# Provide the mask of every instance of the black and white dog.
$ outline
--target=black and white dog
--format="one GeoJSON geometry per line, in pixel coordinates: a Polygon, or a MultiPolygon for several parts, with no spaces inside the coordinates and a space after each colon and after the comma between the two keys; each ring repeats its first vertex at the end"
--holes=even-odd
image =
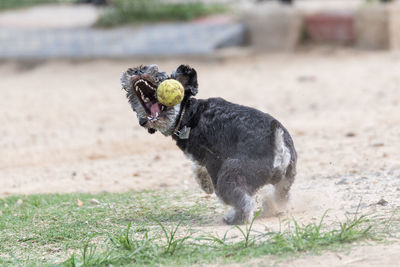
{"type": "Polygon", "coordinates": [[[163,135],[172,137],[176,142],[178,146],[195,164],[195,175],[200,185],[205,192],[211,194],[215,191],[216,195],[225,203],[233,207],[223,219],[228,224],[241,224],[252,219],[255,204],[252,197],[258,189],[267,184],[271,184],[275,186],[274,197],[279,203],[284,204],[288,198],[288,193],[296,175],[296,166],[297,156],[291,136],[281,123],[268,114],[262,112],[252,108],[231,103],[221,98],[198,99],[194,98],[198,91],[197,75],[194,69],[186,65],[179,66],[170,76],[166,73],[159,70],[156,64],[129,69],[121,75],[121,86],[127,91],[127,97],[132,108],[137,114],[140,125],[148,129],[149,133],[160,131],[163,135]],[[183,102],[172,107],[166,107],[157,101],[156,90],[159,84],[167,78],[175,79],[181,82],[185,90],[183,102]]]}

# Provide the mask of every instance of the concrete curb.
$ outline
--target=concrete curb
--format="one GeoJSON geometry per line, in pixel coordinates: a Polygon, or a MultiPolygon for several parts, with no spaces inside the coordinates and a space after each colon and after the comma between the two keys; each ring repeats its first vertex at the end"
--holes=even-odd
{"type": "Polygon", "coordinates": [[[120,58],[138,56],[165,56],[188,55],[203,55],[211,53],[220,48],[240,45],[244,43],[246,32],[245,28],[241,23],[231,23],[214,24],[200,23],[174,23],[144,26],[139,28],[120,28],[107,30],[103,29],[83,28],[55,29],[20,29],[4,28],[0,29],[0,59],[35,59],[58,58],[120,58]]]}

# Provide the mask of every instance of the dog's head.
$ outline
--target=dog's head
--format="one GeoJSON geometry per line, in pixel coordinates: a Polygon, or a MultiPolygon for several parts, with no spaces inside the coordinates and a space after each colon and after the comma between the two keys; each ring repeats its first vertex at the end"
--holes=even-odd
{"type": "Polygon", "coordinates": [[[147,65],[134,68],[130,68],[121,75],[121,83],[123,88],[127,93],[127,97],[132,109],[136,112],[140,125],[148,129],[150,134],[158,130],[165,135],[170,135],[174,128],[180,112],[181,105],[185,103],[188,98],[197,94],[198,88],[196,71],[185,64],[180,66],[169,77],[166,73],[159,70],[157,65],[147,65]],[[168,107],[158,102],[156,92],[157,88],[161,82],[170,78],[175,79],[181,82],[185,90],[184,98],[182,102],[172,107],[168,107]]]}

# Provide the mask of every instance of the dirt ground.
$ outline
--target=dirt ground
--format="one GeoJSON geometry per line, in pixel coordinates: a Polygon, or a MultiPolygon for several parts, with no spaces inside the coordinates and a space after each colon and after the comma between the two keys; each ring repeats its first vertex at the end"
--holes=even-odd
{"type": "MultiPolygon", "coordinates": [[[[358,208],[360,212],[388,215],[400,205],[400,54],[338,50],[321,50],[294,54],[254,56],[212,61],[189,60],[185,62],[196,68],[199,75],[199,98],[219,96],[228,100],[257,108],[278,118],[292,134],[299,155],[298,173],[286,214],[304,222],[317,220],[329,208],[328,219],[335,220],[354,214],[358,208]]],[[[192,190],[201,194],[191,174],[191,164],[175,146],[172,140],[159,134],[151,135],[138,126],[137,120],[127,103],[119,84],[119,76],[126,67],[155,62],[132,61],[100,61],[78,62],[56,61],[37,63],[1,62],[0,70],[0,197],[19,194],[70,192],[114,192],[149,189],[192,190]]],[[[284,262],[285,266],[378,266],[396,266],[400,260],[399,245],[395,244],[356,248],[347,254],[327,253],[321,256],[308,256],[284,262]]],[[[182,62],[166,60],[155,63],[169,73],[182,62]]],[[[257,219],[258,227],[275,226],[280,222],[277,217],[257,219]]],[[[216,218],[215,225],[204,227],[208,229],[226,230],[220,219],[216,218]]]]}

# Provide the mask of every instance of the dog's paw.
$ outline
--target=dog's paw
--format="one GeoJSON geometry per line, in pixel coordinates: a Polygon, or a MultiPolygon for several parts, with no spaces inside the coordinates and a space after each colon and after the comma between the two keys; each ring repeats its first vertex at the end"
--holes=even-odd
{"type": "Polygon", "coordinates": [[[250,223],[253,217],[252,213],[246,214],[245,214],[242,212],[238,211],[233,208],[232,209],[228,211],[228,212],[223,219],[224,222],[229,225],[241,225],[245,223],[250,223]]]}
{"type": "MultiPolygon", "coordinates": [[[[236,215],[236,210],[234,209],[232,209],[227,212],[227,213],[223,218],[224,223],[228,224],[229,225],[233,225],[238,224],[238,219],[236,215]]],[[[241,224],[240,222],[239,224],[241,224]]]]}
{"type": "Polygon", "coordinates": [[[281,216],[285,213],[286,202],[284,200],[283,202],[276,198],[276,196],[272,195],[266,195],[263,200],[262,204],[262,208],[263,212],[262,211],[262,216],[266,218],[272,217],[281,216]]]}
{"type": "Polygon", "coordinates": [[[199,182],[200,186],[205,193],[209,194],[213,194],[214,192],[214,187],[212,183],[211,179],[207,172],[203,172],[201,176],[200,174],[197,178],[198,182],[199,182]]]}
{"type": "Polygon", "coordinates": [[[201,187],[205,193],[209,194],[213,194],[214,193],[214,189],[212,184],[210,183],[205,183],[207,184],[202,184],[201,187]]]}
{"type": "Polygon", "coordinates": [[[239,225],[246,224],[244,223],[250,224],[253,219],[253,211],[246,213],[238,211],[233,208],[230,210],[229,210],[223,219],[224,222],[229,225],[239,225]]]}

